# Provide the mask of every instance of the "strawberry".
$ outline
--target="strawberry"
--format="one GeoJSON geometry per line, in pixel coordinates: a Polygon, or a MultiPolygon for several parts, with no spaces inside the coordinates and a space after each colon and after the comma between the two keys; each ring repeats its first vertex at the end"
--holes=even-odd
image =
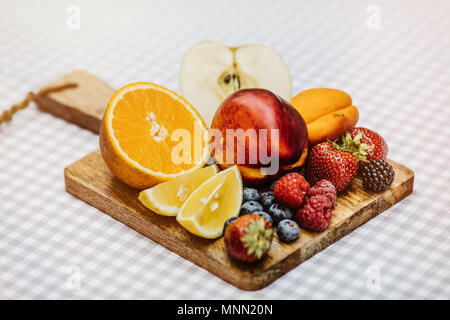
{"type": "Polygon", "coordinates": [[[229,254],[236,259],[249,262],[261,259],[271,246],[273,231],[269,222],[261,216],[250,214],[240,217],[227,226],[225,233],[225,241],[229,254]]]}
{"type": "Polygon", "coordinates": [[[329,180],[335,187],[337,192],[344,190],[351,182],[356,175],[358,170],[358,161],[354,154],[347,152],[338,150],[335,145],[328,142],[324,142],[314,146],[311,150],[308,161],[307,172],[307,178],[310,183],[314,185],[314,184],[323,179],[329,180]]]}
{"type": "Polygon", "coordinates": [[[285,174],[281,179],[279,179],[276,183],[274,187],[273,193],[276,198],[283,204],[289,207],[295,208],[300,207],[303,202],[303,200],[310,187],[308,183],[303,176],[296,172],[285,174]]]}
{"type": "Polygon", "coordinates": [[[385,159],[388,153],[388,146],[385,140],[377,133],[369,129],[361,127],[356,127],[352,129],[347,131],[341,138],[342,142],[341,146],[342,150],[350,152],[354,154],[359,160],[368,161],[385,159]]]}

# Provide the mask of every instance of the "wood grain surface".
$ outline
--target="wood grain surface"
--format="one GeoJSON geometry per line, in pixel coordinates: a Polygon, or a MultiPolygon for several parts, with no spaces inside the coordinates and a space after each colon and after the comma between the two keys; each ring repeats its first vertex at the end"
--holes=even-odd
{"type": "Polygon", "coordinates": [[[157,215],[142,205],[138,199],[139,190],[128,187],[113,176],[101,157],[100,152],[96,151],[68,166],[65,170],[66,189],[69,193],[95,207],[153,240],[239,288],[247,290],[257,290],[266,286],[316,253],[328,246],[410,194],[413,189],[414,172],[404,166],[389,160],[396,172],[394,183],[388,190],[382,193],[370,193],[363,190],[361,181],[358,177],[347,190],[340,194],[334,208],[332,219],[329,228],[320,233],[309,232],[303,229],[299,239],[289,244],[282,243],[275,237],[268,256],[256,263],[246,264],[235,260],[228,255],[225,247],[223,237],[215,240],[203,239],[189,233],[176,222],[175,218],[157,215]]]}
{"type": "Polygon", "coordinates": [[[36,103],[41,110],[48,112],[58,117],[92,131],[98,133],[103,115],[110,98],[114,94],[115,90],[107,84],[96,77],[84,71],[75,71],[44,86],[41,90],[49,87],[58,86],[70,83],[77,83],[77,87],[58,92],[47,94],[46,95],[40,94],[36,97],[36,103]]]}

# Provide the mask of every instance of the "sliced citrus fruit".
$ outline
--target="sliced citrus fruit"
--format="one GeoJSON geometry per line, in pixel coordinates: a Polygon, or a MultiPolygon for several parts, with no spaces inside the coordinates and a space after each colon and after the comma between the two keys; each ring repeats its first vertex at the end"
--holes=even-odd
{"type": "Polygon", "coordinates": [[[218,170],[217,165],[211,165],[180,176],[166,182],[161,183],[149,189],[140,192],[139,199],[146,207],[159,214],[167,216],[176,216],[185,200],[186,200],[191,193],[207,180],[217,174],[218,170]]]}
{"type": "Polygon", "coordinates": [[[237,165],[221,172],[209,179],[196,189],[186,200],[182,206],[177,216],[177,221],[190,232],[198,236],[211,239],[216,238],[222,235],[224,222],[230,217],[238,215],[242,201],[242,180],[237,165]]]}
{"type": "Polygon", "coordinates": [[[158,183],[169,180],[203,167],[209,155],[207,127],[198,112],[184,98],[169,90],[156,84],[140,82],[126,85],[117,91],[110,99],[103,118],[100,130],[100,149],[105,162],[111,170],[121,181],[135,188],[143,189],[151,187],[158,183]]]}

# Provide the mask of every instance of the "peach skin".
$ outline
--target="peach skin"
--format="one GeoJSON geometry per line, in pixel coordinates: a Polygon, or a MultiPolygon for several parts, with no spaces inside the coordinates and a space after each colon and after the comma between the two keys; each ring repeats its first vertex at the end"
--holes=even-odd
{"type": "Polygon", "coordinates": [[[307,125],[308,133],[308,139],[310,144],[314,144],[329,140],[333,140],[337,138],[347,130],[355,126],[359,117],[358,109],[352,105],[352,99],[348,94],[340,90],[325,88],[314,88],[299,93],[290,100],[290,102],[302,116],[307,125]]]}

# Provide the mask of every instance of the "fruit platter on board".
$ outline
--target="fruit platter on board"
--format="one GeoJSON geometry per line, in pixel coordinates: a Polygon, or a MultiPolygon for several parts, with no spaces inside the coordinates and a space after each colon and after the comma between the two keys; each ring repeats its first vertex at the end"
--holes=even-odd
{"type": "Polygon", "coordinates": [[[388,142],[373,129],[357,126],[359,114],[349,94],[338,89],[312,88],[293,94],[291,77],[287,65],[275,51],[263,45],[249,45],[233,48],[211,40],[196,45],[187,52],[182,62],[180,73],[181,95],[154,83],[134,82],[116,90],[89,74],[78,71],[60,79],[51,85],[76,82],[76,88],[39,96],[36,100],[39,107],[99,133],[99,149],[65,168],[66,190],[70,193],[237,287],[248,290],[260,289],[413,192],[413,173],[409,168],[388,159],[388,142]]]}

